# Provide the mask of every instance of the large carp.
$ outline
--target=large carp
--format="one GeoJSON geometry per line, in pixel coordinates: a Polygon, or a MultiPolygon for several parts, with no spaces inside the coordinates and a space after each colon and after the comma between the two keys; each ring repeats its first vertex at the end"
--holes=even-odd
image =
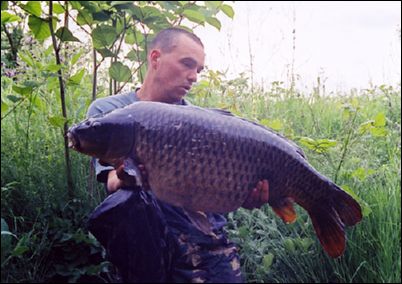
{"type": "Polygon", "coordinates": [[[71,147],[80,152],[98,158],[102,161],[114,165],[130,158],[136,163],[143,164],[148,175],[148,181],[151,189],[159,200],[194,211],[225,213],[239,208],[259,181],[265,179],[269,180],[269,204],[277,214],[287,223],[293,222],[296,217],[293,201],[307,210],[319,239],[325,250],[331,257],[337,257],[343,254],[345,247],[344,225],[352,226],[360,221],[362,217],[360,206],[353,198],[330,180],[321,174],[308,163],[303,152],[296,144],[263,126],[232,115],[228,112],[201,108],[193,106],[183,106],[144,101],[137,102],[98,118],[90,118],[70,128],[68,135],[71,147]]]}

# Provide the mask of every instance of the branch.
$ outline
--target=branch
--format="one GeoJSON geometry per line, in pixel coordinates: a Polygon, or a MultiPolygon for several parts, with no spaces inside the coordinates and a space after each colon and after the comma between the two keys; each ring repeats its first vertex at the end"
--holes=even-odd
{"type": "MultiPolygon", "coordinates": [[[[68,130],[67,117],[66,107],[65,100],[65,88],[63,80],[61,68],[57,72],[58,76],[60,91],[61,102],[62,106],[62,113],[65,120],[64,125],[64,144],[65,154],[66,166],[67,182],[67,186],[69,198],[73,198],[74,194],[73,189],[73,184],[71,172],[71,164],[69,154],[68,139],[66,134],[68,130]]],[[[56,39],[55,33],[54,33],[52,17],[53,15],[53,6],[52,1],[49,1],[49,25],[53,47],[55,52],[56,62],[58,66],[61,66],[61,63],[59,51],[60,45],[58,46],[56,39]]]]}

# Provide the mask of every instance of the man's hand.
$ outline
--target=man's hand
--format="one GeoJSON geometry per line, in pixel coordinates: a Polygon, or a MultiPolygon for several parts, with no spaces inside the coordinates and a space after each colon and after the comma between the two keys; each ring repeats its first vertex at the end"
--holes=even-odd
{"type": "Polygon", "coordinates": [[[261,207],[263,205],[268,202],[269,198],[269,186],[268,181],[264,179],[264,180],[258,182],[256,188],[253,189],[242,206],[243,207],[247,209],[252,209],[261,207]]]}
{"type": "MultiPolygon", "coordinates": [[[[128,174],[127,173],[124,169],[124,165],[123,163],[114,170],[111,170],[108,175],[107,186],[109,193],[112,193],[123,187],[133,187],[137,185],[136,179],[135,177],[128,174]]],[[[142,184],[142,188],[145,190],[150,190],[148,182],[147,175],[145,168],[141,163],[138,167],[141,173],[142,184]]]]}

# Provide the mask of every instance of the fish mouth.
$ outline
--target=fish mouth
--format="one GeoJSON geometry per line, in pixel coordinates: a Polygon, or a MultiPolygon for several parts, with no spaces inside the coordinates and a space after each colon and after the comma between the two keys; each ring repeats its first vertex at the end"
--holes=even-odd
{"type": "Polygon", "coordinates": [[[80,146],[80,144],[79,139],[76,138],[73,133],[69,132],[67,133],[68,143],[68,147],[74,149],[74,150],[78,150],[80,146]]]}

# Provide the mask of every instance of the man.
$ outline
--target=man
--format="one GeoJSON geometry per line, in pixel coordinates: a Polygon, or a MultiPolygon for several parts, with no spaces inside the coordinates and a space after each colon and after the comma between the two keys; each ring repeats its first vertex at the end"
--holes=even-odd
{"type": "MultiPolygon", "coordinates": [[[[156,199],[151,191],[131,190],[128,197],[122,195],[136,184],[124,171],[123,165],[116,169],[103,166],[96,162],[96,171],[98,180],[105,183],[109,193],[115,192],[107,202],[92,219],[90,229],[106,248],[112,261],[118,268],[124,281],[131,282],[167,282],[242,282],[239,260],[236,246],[227,239],[223,228],[227,221],[222,215],[202,212],[190,212],[184,209],[167,204],[156,199]]],[[[202,42],[197,36],[185,30],[177,28],[171,28],[160,31],[148,48],[148,70],[142,87],[135,92],[130,92],[96,100],[88,110],[88,117],[106,113],[140,100],[188,105],[184,98],[204,66],[205,55],[202,42]]],[[[259,207],[268,201],[268,184],[266,180],[259,182],[242,207],[250,209],[259,207]]],[[[145,177],[147,170],[142,168],[145,177]]]]}

